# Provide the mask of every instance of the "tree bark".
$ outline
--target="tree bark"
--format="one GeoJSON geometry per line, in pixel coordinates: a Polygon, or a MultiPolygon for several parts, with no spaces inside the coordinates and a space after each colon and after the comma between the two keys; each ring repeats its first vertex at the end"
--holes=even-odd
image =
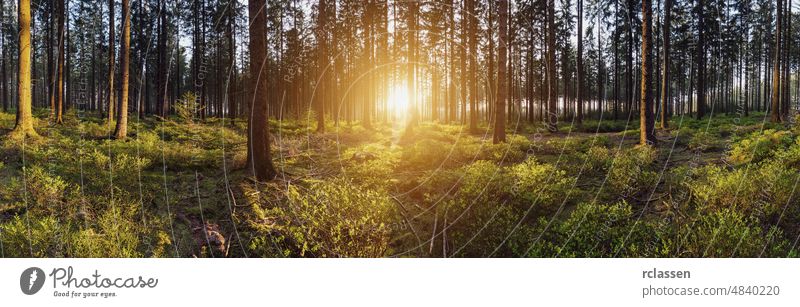
{"type": "Polygon", "coordinates": [[[56,5],[57,23],[57,37],[58,47],[57,70],[57,74],[55,92],[56,90],[56,116],[55,120],[57,124],[63,124],[64,94],[64,78],[65,46],[65,0],[57,0],[55,4],[56,5]]]}
{"type": "Polygon", "coordinates": [[[267,105],[268,91],[265,71],[267,66],[266,43],[266,19],[265,0],[248,0],[249,20],[249,32],[250,36],[249,49],[251,60],[250,64],[251,96],[252,102],[248,124],[248,166],[252,168],[255,178],[260,181],[266,181],[274,179],[276,172],[272,163],[270,148],[270,135],[268,129],[268,122],[267,105]]]}
{"type": "Polygon", "coordinates": [[[551,132],[557,132],[558,130],[557,124],[558,120],[557,103],[557,81],[555,63],[555,0],[548,0],[547,11],[547,70],[548,92],[548,102],[547,129],[551,132]]]}
{"type": "Polygon", "coordinates": [[[665,15],[663,27],[663,44],[664,52],[662,66],[661,98],[660,124],[662,129],[668,129],[668,115],[667,117],[668,104],[670,97],[670,52],[671,20],[672,0],[666,0],[664,6],[664,13],[665,15]]]}
{"type": "Polygon", "coordinates": [[[782,121],[780,109],[781,91],[780,92],[781,76],[781,38],[783,18],[782,0],[777,0],[777,18],[775,38],[774,59],[772,90],[772,95],[770,111],[770,118],[772,122],[778,123],[782,121]]]}
{"type": "Polygon", "coordinates": [[[698,14],[698,30],[697,53],[696,59],[698,64],[697,67],[697,100],[696,107],[697,109],[696,118],[699,119],[703,118],[705,114],[706,100],[706,87],[705,83],[706,79],[706,63],[705,40],[705,26],[704,22],[705,16],[705,6],[703,0],[698,0],[697,12],[698,14]]]}
{"type": "Polygon", "coordinates": [[[653,73],[652,70],[653,66],[652,51],[652,0],[642,0],[642,62],[641,85],[640,122],[640,145],[655,145],[656,141],[654,127],[653,101],[652,80],[653,73]]]}
{"type": "Polygon", "coordinates": [[[578,0],[577,7],[577,74],[576,97],[577,101],[576,112],[576,120],[577,124],[582,124],[583,118],[583,97],[584,75],[583,48],[583,0],[578,0]]]}
{"type": "Polygon", "coordinates": [[[129,70],[130,54],[130,5],[129,0],[122,0],[122,16],[123,20],[122,31],[122,45],[121,52],[122,52],[120,64],[122,70],[121,83],[121,95],[118,107],[116,128],[114,134],[114,139],[122,139],[126,138],[127,134],[128,108],[129,84],[129,70]]]}
{"type": "Polygon", "coordinates": [[[19,56],[18,79],[18,101],[15,127],[11,134],[12,137],[39,137],[33,127],[32,104],[31,69],[31,9],[30,0],[19,0],[19,6],[18,10],[19,18],[19,56]]]}
{"type": "Polygon", "coordinates": [[[508,96],[506,84],[508,82],[506,73],[507,51],[508,16],[508,0],[499,0],[498,10],[499,24],[498,60],[497,83],[497,89],[496,106],[494,111],[495,115],[494,135],[493,142],[496,144],[506,141],[505,124],[505,111],[506,97],[508,96]]]}
{"type": "MultiPolygon", "coordinates": [[[[326,0],[319,0],[318,9],[317,38],[319,43],[317,61],[318,77],[314,96],[316,104],[316,116],[317,124],[316,131],[323,134],[325,131],[324,108],[325,96],[327,88],[324,72],[328,63],[327,46],[327,35],[326,31],[328,31],[326,23],[327,19],[327,5],[326,0]]],[[[264,3],[260,0],[250,0],[250,6],[254,2],[264,3]]],[[[267,18],[259,14],[258,18],[267,18]]],[[[254,31],[251,25],[251,33],[254,31]]],[[[254,47],[251,42],[251,49],[254,47]]],[[[251,11],[251,15],[256,12],[251,11]]],[[[264,35],[263,33],[258,35],[264,35]]]]}
{"type": "Polygon", "coordinates": [[[107,118],[107,123],[109,126],[109,130],[114,117],[115,101],[115,86],[114,82],[115,72],[115,36],[114,19],[115,15],[114,8],[114,0],[109,0],[108,4],[109,8],[109,43],[108,66],[108,81],[107,118]]]}

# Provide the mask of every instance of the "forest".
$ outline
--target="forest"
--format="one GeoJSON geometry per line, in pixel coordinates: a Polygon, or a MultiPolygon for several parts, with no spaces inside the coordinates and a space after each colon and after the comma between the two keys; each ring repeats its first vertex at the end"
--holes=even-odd
{"type": "Polygon", "coordinates": [[[800,235],[800,137],[800,15],[797,0],[321,0],[18,0],[0,2],[0,257],[798,257],[800,235]]]}

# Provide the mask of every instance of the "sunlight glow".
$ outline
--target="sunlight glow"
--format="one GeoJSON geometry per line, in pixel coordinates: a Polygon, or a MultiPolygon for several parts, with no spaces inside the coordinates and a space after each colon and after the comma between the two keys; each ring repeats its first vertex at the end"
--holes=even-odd
{"type": "Polygon", "coordinates": [[[398,84],[393,86],[389,93],[388,97],[387,106],[392,115],[400,118],[404,118],[406,113],[408,112],[409,98],[407,86],[403,84],[398,84]]]}

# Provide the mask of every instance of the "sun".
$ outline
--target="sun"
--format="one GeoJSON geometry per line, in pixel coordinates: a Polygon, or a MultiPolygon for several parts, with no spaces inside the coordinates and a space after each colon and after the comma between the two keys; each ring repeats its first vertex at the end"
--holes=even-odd
{"type": "Polygon", "coordinates": [[[387,106],[390,112],[397,116],[402,117],[407,113],[409,102],[409,98],[407,86],[399,84],[392,87],[389,93],[387,102],[387,106]]]}

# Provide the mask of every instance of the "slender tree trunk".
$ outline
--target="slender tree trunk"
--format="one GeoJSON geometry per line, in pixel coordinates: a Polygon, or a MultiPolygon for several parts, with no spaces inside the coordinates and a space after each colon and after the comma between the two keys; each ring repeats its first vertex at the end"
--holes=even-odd
{"type": "Polygon", "coordinates": [[[120,65],[122,70],[121,83],[121,94],[118,111],[116,127],[114,135],[115,139],[126,139],[127,133],[129,86],[129,80],[130,44],[130,23],[131,19],[130,10],[130,0],[122,0],[122,16],[123,20],[122,31],[122,51],[120,65]]]}
{"type": "Polygon", "coordinates": [[[577,7],[577,75],[576,96],[577,102],[576,111],[576,120],[577,124],[582,124],[583,118],[583,98],[584,76],[583,49],[583,0],[578,0],[577,7]]]}
{"type": "Polygon", "coordinates": [[[633,24],[634,4],[634,0],[628,0],[627,11],[627,28],[628,40],[627,44],[628,50],[626,54],[627,69],[626,84],[626,108],[628,112],[627,120],[628,118],[630,120],[633,113],[634,97],[634,81],[633,74],[634,68],[633,64],[634,44],[634,39],[633,34],[634,28],[633,24]]]}
{"type": "Polygon", "coordinates": [[[115,101],[115,85],[114,81],[115,73],[115,37],[114,16],[115,18],[114,0],[109,0],[108,4],[109,8],[109,43],[108,66],[108,90],[107,97],[108,95],[107,104],[107,122],[109,129],[114,117],[115,101]]]}
{"type": "Polygon", "coordinates": [[[770,115],[771,121],[777,123],[782,121],[780,109],[781,83],[781,52],[782,54],[781,45],[783,16],[782,12],[783,0],[777,0],[777,18],[775,38],[774,59],[772,90],[772,97],[770,111],[770,115]]]}
{"type": "Polygon", "coordinates": [[[781,84],[782,91],[781,108],[782,118],[787,119],[789,118],[790,92],[790,83],[791,54],[790,50],[792,45],[792,28],[791,21],[792,17],[791,12],[792,0],[785,0],[785,25],[784,51],[784,65],[783,80],[781,84]]]}
{"type": "Polygon", "coordinates": [[[263,73],[267,67],[266,40],[266,17],[265,0],[248,0],[249,22],[249,50],[251,58],[250,66],[251,94],[251,112],[248,123],[248,152],[247,157],[248,165],[253,171],[255,178],[260,181],[266,181],[271,180],[277,175],[271,159],[270,144],[270,136],[268,128],[267,100],[268,96],[267,81],[267,74],[263,73]]]}
{"type": "Polygon", "coordinates": [[[466,114],[467,96],[467,80],[468,76],[467,67],[467,59],[466,61],[468,44],[467,38],[468,36],[468,31],[467,4],[468,0],[462,1],[461,14],[461,40],[459,60],[460,60],[460,79],[461,123],[466,125],[467,112],[466,114]]]}
{"type": "Polygon", "coordinates": [[[558,123],[557,97],[557,81],[555,63],[555,0],[548,0],[547,15],[547,76],[548,84],[548,110],[547,127],[550,132],[558,132],[557,121],[558,123]]]}
{"type": "Polygon", "coordinates": [[[365,41],[365,52],[367,56],[366,60],[368,65],[366,73],[368,74],[366,82],[367,98],[363,99],[362,122],[363,127],[367,129],[372,129],[371,117],[372,105],[375,101],[375,91],[376,93],[373,71],[375,67],[374,50],[374,26],[375,28],[374,12],[375,0],[367,0],[366,6],[365,41]]]}
{"type": "Polygon", "coordinates": [[[698,0],[698,6],[697,10],[698,14],[698,30],[697,53],[697,109],[696,118],[699,119],[703,118],[705,114],[706,102],[706,88],[705,83],[706,79],[705,68],[706,63],[705,40],[705,26],[704,22],[705,16],[705,6],[703,0],[698,0]]]}
{"type": "MultiPolygon", "coordinates": [[[[324,106],[327,86],[326,85],[324,71],[328,63],[327,46],[327,5],[326,0],[319,0],[318,27],[316,35],[319,42],[319,48],[317,58],[317,63],[318,75],[315,93],[317,127],[316,130],[319,133],[325,133],[325,125],[324,106]]],[[[255,1],[263,4],[263,0],[249,0],[251,7],[255,1]]],[[[250,27],[251,34],[254,31],[253,26],[250,27]]],[[[260,33],[261,37],[266,34],[260,33]]],[[[251,49],[254,47],[251,42],[251,49]]],[[[253,14],[252,7],[250,13],[253,14]]],[[[258,17],[263,16],[260,13],[258,17]]]]}
{"type": "Polygon", "coordinates": [[[235,125],[235,120],[237,116],[236,89],[236,81],[237,77],[236,72],[236,60],[235,62],[236,48],[234,34],[234,30],[236,14],[236,8],[239,1],[233,0],[229,0],[228,18],[226,28],[226,33],[228,48],[228,65],[229,69],[228,76],[227,99],[228,105],[228,117],[229,115],[231,125],[235,125]]]}
{"type": "Polygon", "coordinates": [[[65,46],[65,0],[57,0],[55,4],[56,5],[57,23],[57,30],[58,54],[57,64],[56,95],[56,118],[55,120],[57,124],[63,124],[64,94],[64,78],[65,46]]]}
{"type": "Polygon", "coordinates": [[[663,56],[662,69],[661,96],[661,102],[660,123],[662,129],[668,129],[668,116],[667,112],[669,103],[671,99],[670,94],[671,89],[670,84],[670,61],[671,57],[670,52],[671,20],[672,0],[665,0],[664,7],[664,12],[665,16],[663,26],[663,46],[664,52],[663,56]]]}
{"type": "Polygon", "coordinates": [[[0,3],[0,49],[2,49],[2,54],[0,54],[0,63],[1,61],[0,69],[3,71],[0,71],[0,86],[2,87],[2,91],[0,93],[0,100],[2,100],[2,104],[3,112],[7,112],[9,108],[10,102],[9,104],[8,88],[9,86],[8,82],[7,67],[7,55],[6,50],[7,50],[5,37],[7,29],[5,19],[6,9],[4,3],[0,3]]]}
{"type": "Polygon", "coordinates": [[[656,141],[654,126],[653,101],[652,79],[653,75],[652,68],[653,68],[652,49],[652,4],[651,0],[642,0],[642,63],[641,86],[641,94],[642,98],[640,105],[640,145],[654,145],[656,141]]]}
{"type": "Polygon", "coordinates": [[[469,124],[469,129],[470,133],[478,133],[477,121],[478,119],[478,112],[477,73],[477,40],[477,29],[478,21],[476,13],[475,2],[477,0],[467,0],[468,4],[467,18],[469,19],[468,25],[469,33],[469,72],[468,76],[469,80],[469,103],[470,107],[469,124]]]}
{"type": "Polygon", "coordinates": [[[168,104],[167,99],[168,88],[167,85],[168,81],[167,70],[170,66],[167,57],[167,51],[166,6],[165,0],[159,0],[159,4],[160,10],[158,23],[157,58],[158,67],[156,69],[157,76],[156,79],[157,84],[156,103],[157,114],[162,117],[166,117],[168,104]]]}
{"type": "Polygon", "coordinates": [[[31,9],[30,0],[19,0],[19,6],[18,10],[19,18],[19,56],[18,79],[18,101],[15,127],[10,136],[15,137],[25,138],[28,137],[39,137],[33,127],[32,105],[31,68],[31,9]]]}
{"type": "Polygon", "coordinates": [[[497,92],[495,112],[494,135],[493,142],[496,144],[506,141],[505,126],[505,100],[508,95],[506,85],[508,81],[506,73],[507,49],[508,17],[508,0],[499,0],[498,11],[499,22],[498,67],[497,92]]]}

